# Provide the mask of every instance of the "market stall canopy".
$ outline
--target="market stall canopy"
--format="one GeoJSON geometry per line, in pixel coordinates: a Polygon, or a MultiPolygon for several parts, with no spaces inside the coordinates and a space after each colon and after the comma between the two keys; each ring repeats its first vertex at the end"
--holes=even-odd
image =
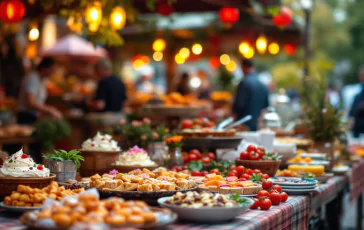
{"type": "Polygon", "coordinates": [[[56,57],[60,56],[73,57],[84,57],[94,59],[96,59],[107,56],[107,51],[100,47],[96,47],[91,43],[84,39],[76,35],[72,34],[62,38],[52,47],[46,50],[40,52],[40,56],[47,56],[56,57]]]}

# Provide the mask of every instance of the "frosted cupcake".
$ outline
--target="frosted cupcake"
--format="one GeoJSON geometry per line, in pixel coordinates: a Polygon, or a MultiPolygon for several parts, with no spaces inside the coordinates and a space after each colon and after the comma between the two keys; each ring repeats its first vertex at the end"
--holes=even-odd
{"type": "Polygon", "coordinates": [[[82,150],[91,151],[120,151],[120,148],[115,140],[112,140],[112,136],[105,134],[104,135],[99,132],[97,132],[96,136],[87,140],[83,142],[82,146],[82,150]]]}
{"type": "Polygon", "coordinates": [[[141,166],[154,166],[157,164],[153,161],[152,161],[148,155],[148,154],[144,149],[137,147],[139,146],[135,146],[126,152],[125,152],[120,156],[120,160],[116,162],[116,165],[127,166],[136,166],[134,165],[141,166]]]}

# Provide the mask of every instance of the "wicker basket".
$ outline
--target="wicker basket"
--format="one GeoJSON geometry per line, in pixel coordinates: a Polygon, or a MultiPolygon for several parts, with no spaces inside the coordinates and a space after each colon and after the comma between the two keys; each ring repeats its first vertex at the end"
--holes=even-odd
{"type": "Polygon", "coordinates": [[[258,169],[263,173],[267,174],[271,177],[274,177],[276,172],[278,169],[281,162],[281,160],[275,161],[260,161],[248,160],[244,160],[236,159],[235,162],[236,166],[242,165],[243,166],[247,168],[253,169],[258,169]]]}
{"type": "Polygon", "coordinates": [[[55,180],[56,176],[55,174],[51,174],[49,177],[39,178],[31,177],[27,178],[23,177],[22,178],[16,177],[9,177],[3,178],[5,177],[0,177],[0,200],[2,200],[7,196],[11,195],[12,191],[16,191],[19,184],[20,185],[24,185],[29,186],[33,188],[42,188],[48,186],[51,182],[55,180]]]}

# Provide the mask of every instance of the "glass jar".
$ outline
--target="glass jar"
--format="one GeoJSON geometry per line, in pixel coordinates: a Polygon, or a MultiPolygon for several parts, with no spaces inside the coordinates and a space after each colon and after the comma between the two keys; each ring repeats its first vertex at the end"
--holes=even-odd
{"type": "Polygon", "coordinates": [[[184,162],[182,153],[181,148],[169,148],[168,153],[168,161],[167,166],[168,168],[172,168],[174,166],[183,166],[184,162]]]}
{"type": "Polygon", "coordinates": [[[150,142],[148,146],[148,152],[152,161],[153,161],[160,166],[166,166],[165,163],[168,157],[168,149],[166,144],[164,143],[166,142],[150,142]]]}

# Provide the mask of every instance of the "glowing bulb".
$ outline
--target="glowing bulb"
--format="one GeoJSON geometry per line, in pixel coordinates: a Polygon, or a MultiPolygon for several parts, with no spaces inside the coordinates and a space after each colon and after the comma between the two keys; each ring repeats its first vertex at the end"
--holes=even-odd
{"type": "Polygon", "coordinates": [[[190,52],[188,48],[184,47],[185,48],[181,48],[179,52],[179,54],[183,59],[187,59],[190,55],[190,52]]]}
{"type": "Polygon", "coordinates": [[[220,56],[220,60],[221,64],[226,65],[230,62],[230,58],[229,55],[225,54],[224,54],[220,56]]]}
{"type": "Polygon", "coordinates": [[[161,39],[156,39],[153,43],[152,47],[154,51],[159,52],[163,52],[165,50],[166,46],[166,44],[165,40],[161,39]]]}
{"type": "Polygon", "coordinates": [[[145,65],[144,61],[140,59],[138,59],[133,62],[133,66],[135,69],[139,69],[143,66],[145,65]]]}
{"type": "Polygon", "coordinates": [[[196,77],[192,77],[189,82],[189,83],[191,87],[196,89],[200,87],[202,83],[201,79],[200,78],[195,76],[196,77]]]}
{"type": "Polygon", "coordinates": [[[265,53],[265,52],[267,48],[267,41],[266,37],[263,36],[259,36],[257,40],[256,41],[256,47],[259,53],[265,53]]]}
{"type": "Polygon", "coordinates": [[[179,53],[175,55],[175,62],[178,64],[183,64],[185,61],[186,60],[182,57],[181,56],[179,53]]]}
{"type": "Polygon", "coordinates": [[[269,53],[273,54],[274,55],[278,53],[280,48],[279,49],[279,45],[276,43],[271,43],[270,45],[269,43],[268,49],[269,53]]]}
{"type": "Polygon", "coordinates": [[[91,32],[95,32],[98,29],[102,19],[102,12],[101,3],[99,2],[94,2],[92,5],[88,6],[85,12],[85,19],[88,24],[89,29],[91,32]]]}
{"type": "Polygon", "coordinates": [[[226,65],[226,69],[230,72],[236,71],[235,70],[237,66],[235,61],[231,61],[226,65]]]}
{"type": "Polygon", "coordinates": [[[203,49],[201,45],[199,44],[195,44],[192,46],[192,50],[193,54],[197,55],[201,54],[203,49]]]}
{"type": "Polygon", "coordinates": [[[122,29],[125,25],[126,21],[126,13],[124,9],[125,8],[119,7],[114,7],[110,15],[110,25],[111,25],[113,29],[118,30],[122,29]]]}
{"type": "Polygon", "coordinates": [[[239,51],[241,54],[245,54],[245,53],[249,52],[250,47],[248,43],[246,42],[241,42],[239,45],[239,51]]]}
{"type": "Polygon", "coordinates": [[[39,32],[38,28],[33,28],[29,31],[28,38],[30,41],[36,41],[39,37],[39,32]]]}
{"type": "Polygon", "coordinates": [[[245,58],[249,59],[253,57],[255,53],[254,49],[250,47],[249,51],[245,54],[244,55],[245,58]]]}
{"type": "Polygon", "coordinates": [[[162,60],[163,58],[163,53],[158,51],[156,52],[154,52],[153,55],[153,59],[158,62],[162,60]]]}

